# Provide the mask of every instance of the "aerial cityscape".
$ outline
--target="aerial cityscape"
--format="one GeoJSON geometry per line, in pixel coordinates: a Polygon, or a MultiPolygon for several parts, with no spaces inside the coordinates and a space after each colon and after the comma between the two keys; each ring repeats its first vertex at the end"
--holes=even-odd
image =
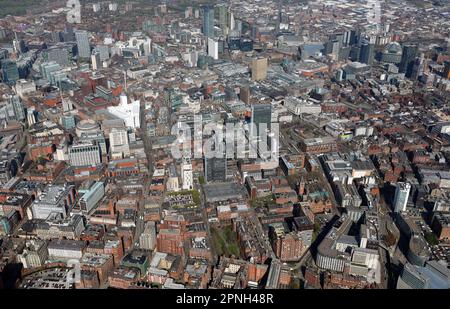
{"type": "Polygon", "coordinates": [[[129,0],[0,1],[0,289],[309,289],[450,289],[450,0],[129,0]]]}

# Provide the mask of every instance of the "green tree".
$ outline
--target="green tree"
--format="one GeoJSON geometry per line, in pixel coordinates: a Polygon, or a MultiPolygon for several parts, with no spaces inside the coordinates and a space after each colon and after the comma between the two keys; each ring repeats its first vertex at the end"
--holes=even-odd
{"type": "Polygon", "coordinates": [[[439,241],[434,233],[430,232],[426,232],[424,235],[425,240],[431,245],[438,245],[439,243],[439,241]]]}

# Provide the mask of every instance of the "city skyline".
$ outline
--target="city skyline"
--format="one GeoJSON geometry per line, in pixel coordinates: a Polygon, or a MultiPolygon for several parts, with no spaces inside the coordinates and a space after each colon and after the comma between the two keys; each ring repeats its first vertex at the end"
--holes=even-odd
{"type": "Polygon", "coordinates": [[[369,0],[338,0],[282,1],[278,0],[212,1],[51,1],[14,3],[0,0],[0,289],[48,289],[161,290],[161,295],[177,289],[176,298],[167,297],[168,303],[207,306],[218,304],[283,304],[278,290],[341,290],[450,289],[450,26],[449,1],[369,0]]]}

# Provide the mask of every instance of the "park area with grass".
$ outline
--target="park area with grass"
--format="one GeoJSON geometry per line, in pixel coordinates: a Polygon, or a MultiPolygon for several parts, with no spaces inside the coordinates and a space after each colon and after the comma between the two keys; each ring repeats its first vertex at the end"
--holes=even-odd
{"type": "Polygon", "coordinates": [[[241,256],[237,239],[237,236],[233,229],[231,225],[229,225],[223,228],[215,227],[211,227],[211,235],[213,240],[213,244],[217,255],[223,255],[228,257],[232,255],[236,256],[236,257],[240,258],[241,256]]]}
{"type": "Polygon", "coordinates": [[[272,195],[269,195],[267,196],[254,199],[251,200],[250,203],[253,208],[260,208],[267,207],[276,203],[272,195]]]}

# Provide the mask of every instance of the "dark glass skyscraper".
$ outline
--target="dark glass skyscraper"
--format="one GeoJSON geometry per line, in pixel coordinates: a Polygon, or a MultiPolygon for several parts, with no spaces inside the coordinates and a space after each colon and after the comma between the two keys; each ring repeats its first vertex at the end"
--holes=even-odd
{"type": "Polygon", "coordinates": [[[227,160],[225,156],[222,158],[205,158],[204,161],[205,182],[218,181],[226,181],[227,171],[227,160]]]}
{"type": "Polygon", "coordinates": [[[414,63],[418,53],[418,50],[417,45],[413,45],[409,44],[403,46],[403,51],[402,58],[401,62],[399,66],[399,72],[401,73],[405,73],[405,76],[409,78],[412,74],[414,63]]]}
{"type": "Polygon", "coordinates": [[[211,150],[216,154],[212,158],[207,156],[212,154],[205,153],[204,162],[204,169],[205,179],[207,182],[214,181],[226,181],[227,175],[227,159],[225,149],[225,140],[222,145],[218,139],[219,136],[214,133],[214,134],[210,137],[214,139],[214,143],[211,150]],[[220,153],[220,151],[222,155],[216,155],[220,153]]]}
{"type": "Polygon", "coordinates": [[[267,124],[267,129],[270,130],[271,122],[271,116],[272,106],[269,104],[260,104],[258,105],[252,105],[251,110],[251,135],[257,134],[260,135],[259,129],[259,125],[265,123],[263,124],[267,124]],[[253,125],[255,125],[257,131],[253,133],[253,125]]]}
{"type": "Polygon", "coordinates": [[[349,55],[349,57],[351,61],[359,61],[360,57],[361,49],[359,46],[352,46],[349,55]]]}
{"type": "Polygon", "coordinates": [[[202,31],[206,38],[207,37],[214,37],[214,8],[209,5],[205,5],[207,6],[203,6],[203,20],[202,31]]]}
{"type": "Polygon", "coordinates": [[[6,83],[15,83],[19,78],[19,73],[17,64],[15,61],[7,60],[3,60],[1,64],[3,80],[6,83]]]}
{"type": "Polygon", "coordinates": [[[366,43],[364,43],[361,47],[360,58],[360,62],[370,65],[373,63],[374,56],[375,50],[374,44],[366,43]]]}

